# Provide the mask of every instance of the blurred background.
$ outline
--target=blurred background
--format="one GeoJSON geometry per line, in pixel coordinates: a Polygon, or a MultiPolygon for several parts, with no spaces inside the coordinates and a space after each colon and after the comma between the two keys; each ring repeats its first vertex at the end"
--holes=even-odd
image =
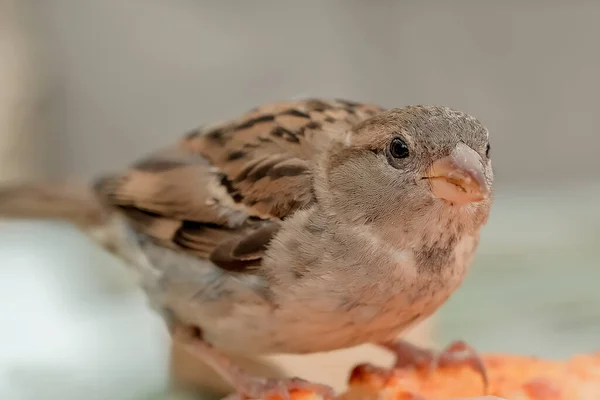
{"type": "MultiPolygon", "coordinates": [[[[204,123],[231,117],[263,102],[302,96],[340,97],[392,107],[418,103],[443,104],[469,112],[482,120],[490,130],[496,175],[496,200],[473,270],[460,289],[432,320],[411,334],[414,341],[441,346],[460,337],[483,351],[505,351],[560,358],[600,349],[599,247],[600,243],[598,97],[600,91],[599,2],[585,1],[410,1],[308,0],[301,1],[101,0],[0,0],[0,182],[69,178],[83,180],[118,169],[204,123]]],[[[214,383],[212,376],[177,349],[173,353],[163,324],[148,308],[130,273],[115,259],[92,246],[89,240],[67,225],[45,221],[1,221],[0,226],[0,399],[149,399],[206,397],[208,392],[167,392],[173,381],[187,384],[214,383]]],[[[312,358],[278,357],[252,367],[272,374],[291,373],[342,386],[351,365],[363,361],[388,362],[392,360],[369,346],[312,358]]]]}

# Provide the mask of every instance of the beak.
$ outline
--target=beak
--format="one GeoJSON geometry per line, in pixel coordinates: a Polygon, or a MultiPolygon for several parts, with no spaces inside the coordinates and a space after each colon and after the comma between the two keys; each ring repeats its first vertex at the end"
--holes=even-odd
{"type": "Polygon", "coordinates": [[[452,203],[464,204],[481,201],[489,197],[489,190],[485,178],[484,169],[480,155],[466,144],[459,142],[451,154],[434,162],[430,167],[425,178],[429,180],[434,196],[448,201],[452,203]]]}

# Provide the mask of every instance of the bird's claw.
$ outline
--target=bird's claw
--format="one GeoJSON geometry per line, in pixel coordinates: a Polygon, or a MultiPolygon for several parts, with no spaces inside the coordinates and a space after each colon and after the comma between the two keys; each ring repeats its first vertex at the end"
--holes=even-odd
{"type": "Polygon", "coordinates": [[[442,351],[437,353],[427,349],[423,349],[403,341],[399,341],[390,345],[385,345],[385,347],[395,352],[397,356],[395,366],[397,368],[405,368],[411,366],[420,369],[426,369],[431,372],[437,368],[443,368],[457,366],[467,366],[473,369],[481,376],[484,388],[484,392],[488,393],[489,381],[487,371],[481,358],[476,351],[464,341],[457,341],[453,342],[442,351]]]}
{"type": "Polygon", "coordinates": [[[481,376],[485,393],[487,393],[489,381],[487,370],[483,361],[475,349],[462,340],[458,340],[453,342],[449,345],[441,352],[434,356],[431,365],[433,369],[440,367],[442,368],[456,366],[468,366],[471,368],[481,376]]]}

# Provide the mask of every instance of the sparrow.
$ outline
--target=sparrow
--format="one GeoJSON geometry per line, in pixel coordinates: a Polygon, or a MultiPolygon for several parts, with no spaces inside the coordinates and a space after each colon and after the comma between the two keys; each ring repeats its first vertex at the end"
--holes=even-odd
{"type": "Polygon", "coordinates": [[[471,264],[492,204],[493,174],[488,130],[475,117],[447,107],[420,105],[391,109],[349,101],[311,98],[265,104],[230,120],[194,129],[172,146],[151,154],[121,172],[103,177],[84,188],[46,185],[22,185],[0,190],[0,215],[67,218],[138,271],[150,302],[163,316],[173,336],[231,383],[239,398],[265,398],[274,394],[287,397],[291,390],[302,388],[333,396],[328,386],[297,379],[271,380],[253,376],[233,364],[226,354],[315,353],[372,343],[396,352],[398,367],[466,363],[474,366],[486,380],[485,370],[474,350],[460,340],[441,352],[418,348],[397,339],[402,332],[434,313],[460,285],[471,264]]]}

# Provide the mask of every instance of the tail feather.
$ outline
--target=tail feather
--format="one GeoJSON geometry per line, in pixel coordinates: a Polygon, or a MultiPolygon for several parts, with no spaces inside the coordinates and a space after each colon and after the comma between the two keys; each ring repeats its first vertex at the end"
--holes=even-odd
{"type": "MultiPolygon", "coordinates": [[[[0,187],[0,218],[55,219],[67,221],[75,225],[86,235],[103,248],[116,256],[139,272],[141,276],[141,285],[149,292],[157,294],[162,292],[158,285],[162,273],[154,268],[141,250],[135,236],[124,219],[117,213],[104,206],[95,194],[91,186],[63,183],[61,184],[27,184],[9,187],[0,187]]],[[[152,304],[158,310],[162,310],[160,304],[152,304]]]]}
{"type": "Polygon", "coordinates": [[[90,186],[67,183],[33,183],[3,187],[0,187],[0,218],[39,219],[56,219],[68,221],[81,228],[86,229],[105,222],[109,214],[95,196],[90,186]]]}
{"type": "Polygon", "coordinates": [[[95,194],[91,186],[68,183],[33,183],[0,188],[0,218],[25,219],[48,219],[63,220],[73,224],[94,241],[102,247],[138,269],[142,268],[152,274],[155,273],[145,260],[123,219],[103,205],[95,194]]]}

